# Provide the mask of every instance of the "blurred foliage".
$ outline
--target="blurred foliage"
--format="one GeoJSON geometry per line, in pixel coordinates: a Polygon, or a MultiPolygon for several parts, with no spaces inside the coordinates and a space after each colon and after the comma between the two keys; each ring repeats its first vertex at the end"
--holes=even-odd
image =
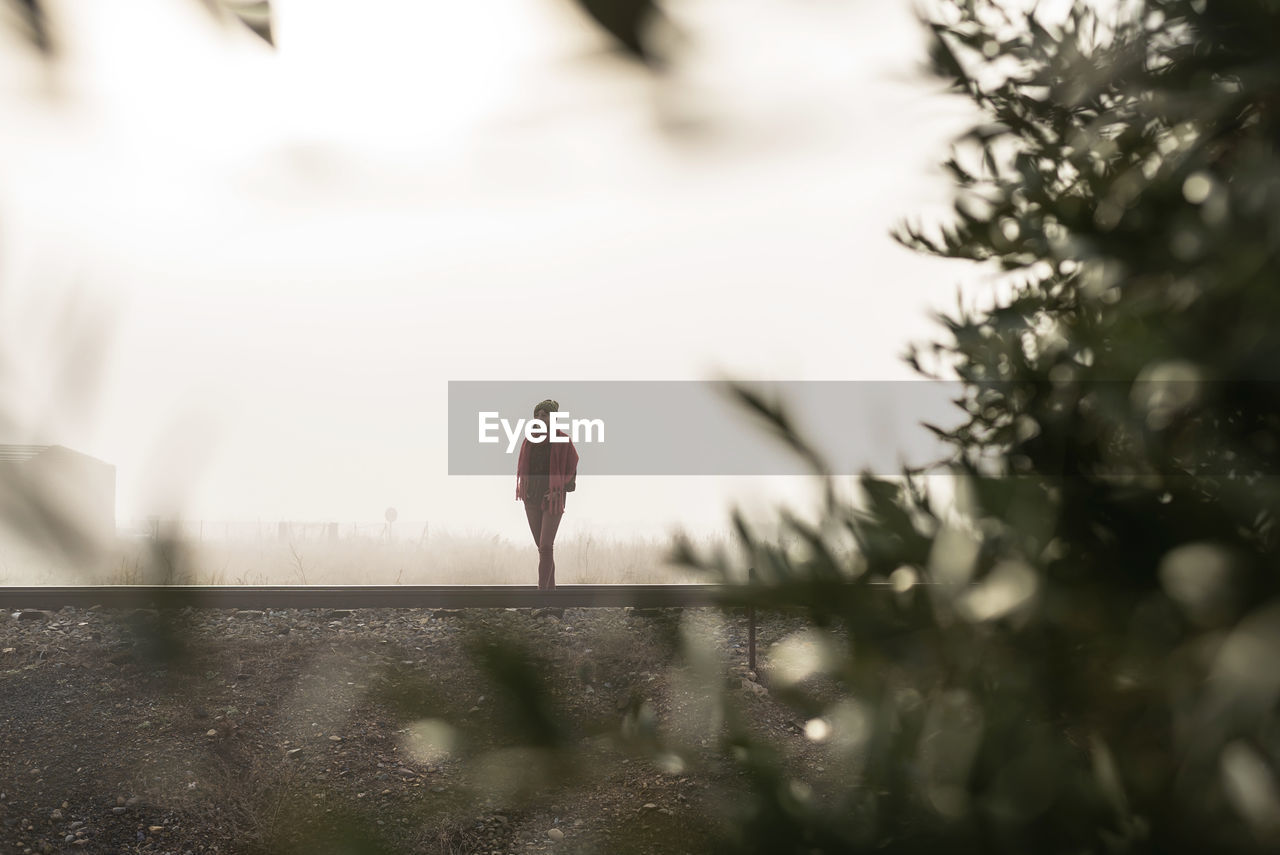
{"type": "Polygon", "coordinates": [[[239,21],[268,43],[274,44],[271,23],[271,10],[269,0],[203,0],[215,15],[229,14],[239,21]]]}
{"type": "Polygon", "coordinates": [[[54,45],[49,26],[42,3],[38,0],[12,0],[9,4],[12,16],[15,20],[15,26],[35,48],[47,55],[53,54],[54,45]]]}
{"type": "MultiPolygon", "coordinates": [[[[980,108],[985,119],[956,140],[946,167],[955,185],[954,215],[943,223],[904,223],[896,239],[927,254],[979,262],[994,273],[991,301],[940,318],[946,338],[908,352],[907,360],[925,377],[959,378],[961,426],[933,429],[951,445],[952,503],[931,496],[922,469],[895,479],[862,476],[860,503],[838,500],[829,486],[816,525],[783,513],[781,546],[734,519],[759,582],[741,589],[737,601],[805,609],[824,627],[828,654],[791,660],[769,674],[781,697],[819,720],[844,783],[799,804],[752,747],[742,762],[755,771],[756,801],[735,851],[1261,852],[1280,847],[1280,680],[1269,658],[1280,652],[1276,455],[1280,433],[1280,157],[1280,4],[1246,0],[1158,0],[1065,10],[1057,19],[981,0],[935,3],[927,18],[932,72],[980,108]],[[811,669],[839,682],[840,698],[821,702],[808,689],[811,669]],[[836,548],[847,537],[858,544],[851,558],[836,548]]],[[[743,388],[741,401],[801,452],[809,447],[780,414],[743,388]]],[[[731,580],[743,577],[735,562],[679,547],[682,560],[731,580]]]]}
{"type": "MultiPolygon", "coordinates": [[[[650,0],[574,0],[574,4],[609,35],[626,54],[655,68],[661,65],[661,51],[655,48],[652,33],[654,25],[663,19],[658,6],[650,0]]],[[[198,0],[217,18],[229,17],[239,21],[268,43],[274,44],[270,0],[198,0]]],[[[44,3],[39,0],[7,0],[17,27],[35,47],[47,54],[53,54],[54,44],[44,3]]]]}
{"type": "MultiPolygon", "coordinates": [[[[7,0],[0,7],[0,11],[7,10],[15,28],[37,49],[50,58],[54,55],[56,44],[46,2],[39,0],[7,0]]],[[[239,21],[268,43],[273,43],[270,0],[199,0],[219,21],[225,16],[239,21]]]]}
{"type": "Polygon", "coordinates": [[[653,45],[652,28],[661,19],[660,10],[651,0],[574,0],[575,4],[612,37],[626,54],[655,68],[660,66],[662,59],[661,52],[653,45]]]}

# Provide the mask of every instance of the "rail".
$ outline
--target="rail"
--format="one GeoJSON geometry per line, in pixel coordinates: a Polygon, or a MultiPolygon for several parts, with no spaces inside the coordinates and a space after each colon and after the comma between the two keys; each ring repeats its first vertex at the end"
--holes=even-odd
{"type": "Polygon", "coordinates": [[[435,608],[622,607],[651,608],[708,606],[717,604],[725,586],[692,584],[648,584],[642,585],[585,584],[560,586],[550,591],[523,585],[250,585],[244,586],[196,585],[0,586],[0,608],[57,609],[66,606],[85,608],[96,605],[106,608],[153,607],[240,608],[435,608]]]}

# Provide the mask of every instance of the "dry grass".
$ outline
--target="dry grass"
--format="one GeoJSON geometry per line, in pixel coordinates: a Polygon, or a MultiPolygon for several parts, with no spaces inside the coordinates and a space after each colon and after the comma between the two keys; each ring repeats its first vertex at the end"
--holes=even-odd
{"type": "MultiPolygon", "coordinates": [[[[116,552],[95,571],[82,574],[79,582],[106,584],[166,583],[247,585],[256,584],[533,584],[536,580],[538,555],[533,545],[494,535],[444,533],[419,541],[387,541],[379,538],[202,540],[158,541],[139,539],[121,542],[116,552]]],[[[556,544],[557,581],[563,584],[687,583],[701,581],[697,575],[668,562],[669,541],[661,538],[623,539],[584,534],[564,539],[556,544]]]]}

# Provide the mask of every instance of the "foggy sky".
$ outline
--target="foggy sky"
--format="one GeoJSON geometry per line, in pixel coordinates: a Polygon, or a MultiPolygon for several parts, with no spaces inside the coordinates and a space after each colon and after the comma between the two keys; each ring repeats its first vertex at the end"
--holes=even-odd
{"type": "MultiPolygon", "coordinates": [[[[154,513],[209,519],[379,520],[389,505],[404,518],[520,536],[525,525],[511,478],[446,476],[445,409],[448,380],[501,379],[559,379],[898,379],[912,376],[899,359],[907,342],[937,335],[928,309],[951,306],[967,270],[900,249],[887,234],[899,218],[936,209],[948,187],[935,167],[967,109],[921,74],[922,34],[908,3],[695,2],[677,8],[691,50],[672,78],[661,82],[604,53],[605,42],[566,4],[540,0],[439,4],[276,0],[277,52],[240,30],[214,27],[197,4],[57,2],[67,58],[50,78],[11,44],[0,49],[0,304],[7,440],[66,444],[117,465],[120,522],[154,513]]],[[[717,525],[730,496],[802,496],[806,485],[785,479],[591,478],[587,459],[563,530],[597,527],[619,533],[717,525]]]]}

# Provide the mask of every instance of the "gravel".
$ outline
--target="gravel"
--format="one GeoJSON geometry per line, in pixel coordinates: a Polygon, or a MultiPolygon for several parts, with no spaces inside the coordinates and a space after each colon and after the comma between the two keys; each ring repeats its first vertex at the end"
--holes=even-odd
{"type": "MultiPolygon", "coordinates": [[[[393,851],[615,851],[621,842],[664,853],[674,838],[690,851],[702,850],[717,806],[732,803],[740,779],[722,765],[712,733],[690,744],[689,771],[665,771],[610,743],[642,709],[661,727],[679,727],[700,704],[671,641],[682,623],[703,635],[735,687],[746,677],[745,620],[705,609],[638,614],[623,609],[489,610],[127,610],[69,609],[0,611],[0,851],[62,851],[161,853],[266,853],[287,847],[320,848],[332,835],[325,818],[352,809],[365,820],[360,833],[393,851]],[[543,662],[548,703],[591,761],[573,776],[541,778],[535,754],[510,766],[507,727],[511,704],[469,655],[477,638],[512,638],[543,662]],[[413,741],[414,725],[424,721],[447,722],[455,744],[435,755],[413,741]],[[505,776],[486,777],[488,768],[506,768],[505,776]]],[[[745,688],[753,721],[774,733],[794,732],[793,716],[766,693],[745,688]]],[[[800,626],[793,619],[773,618],[760,625],[761,650],[800,626]]],[[[812,748],[803,738],[791,736],[797,753],[812,748]]]]}

